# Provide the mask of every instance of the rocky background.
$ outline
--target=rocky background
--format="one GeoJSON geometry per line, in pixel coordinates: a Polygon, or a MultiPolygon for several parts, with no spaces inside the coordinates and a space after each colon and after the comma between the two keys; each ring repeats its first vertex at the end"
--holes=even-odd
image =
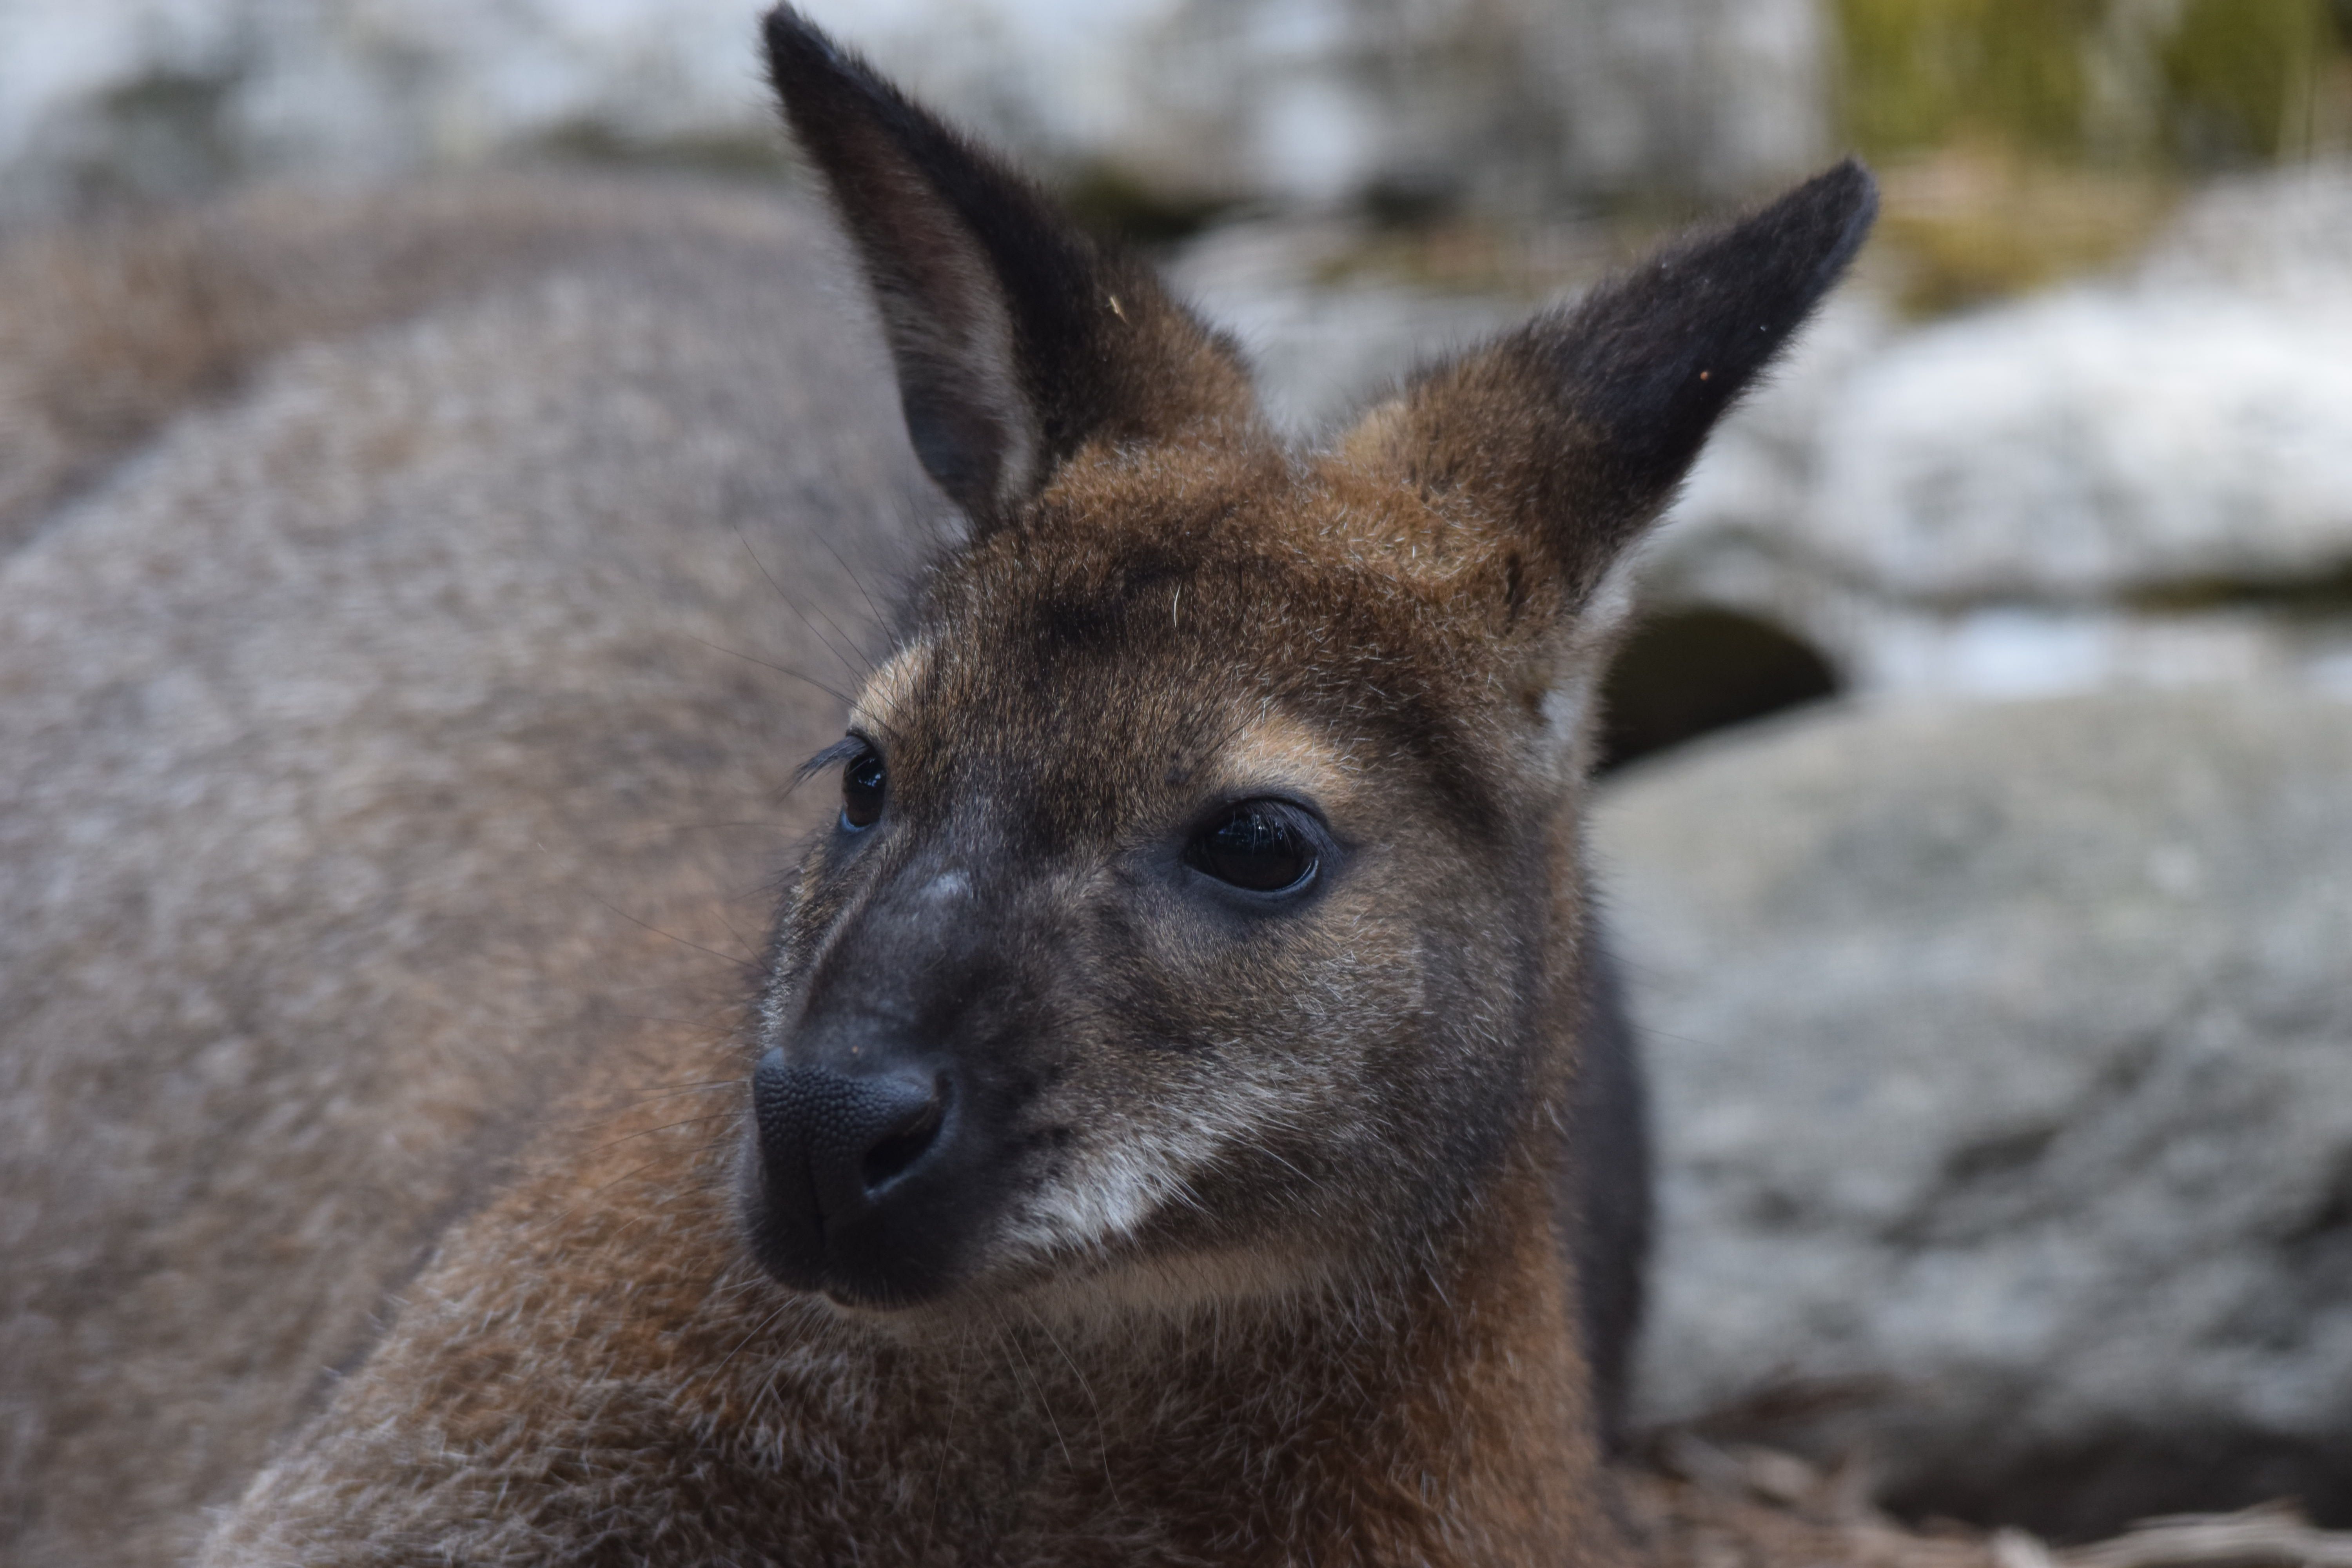
{"type": "MultiPolygon", "coordinates": [[[[1611,767],[1592,831],[1656,1079],[1664,1219],[1643,1399],[1660,1462],[1747,1497],[1830,1488],[1846,1508],[2093,1536],[2142,1515],[2296,1497],[2321,1521],[2352,1525],[2352,14],[2347,0],[811,0],[808,8],[923,92],[1046,170],[1091,221],[1158,248],[1181,286],[1243,334],[1285,419],[1310,432],[1418,359],[1574,291],[1687,216],[1767,191],[1852,146],[1874,156],[1888,188],[1881,238],[1777,384],[1734,417],[1626,585],[1640,616],[1612,679],[1611,767]]],[[[756,79],[749,0],[0,0],[0,238],[23,253],[43,225],[274,180],[349,182],[496,162],[581,161],[789,179],[756,79]]],[[[7,386],[41,370],[20,322],[0,333],[0,499],[50,485],[68,435],[11,426],[7,386]]],[[[2041,1568],[2026,1537],[1996,1537],[1988,1562],[2041,1568]]],[[[90,415],[138,431],[136,388],[90,415]]]]}

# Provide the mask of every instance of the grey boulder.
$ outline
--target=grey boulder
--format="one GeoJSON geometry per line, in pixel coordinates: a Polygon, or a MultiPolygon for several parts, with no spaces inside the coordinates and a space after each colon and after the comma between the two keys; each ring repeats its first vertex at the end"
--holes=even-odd
{"type": "Polygon", "coordinates": [[[2193,591],[2210,584],[2284,584],[2340,574],[2352,563],[2352,262],[2329,297],[2280,300],[2224,283],[2078,289],[1920,331],[1856,375],[1828,412],[1829,444],[1811,542],[1844,571],[1896,596],[1928,602],[2017,598],[2111,602],[2138,594],[2193,591]]]}
{"type": "Polygon", "coordinates": [[[2352,1520],[2352,704],[2282,691],[1838,710],[1728,734],[1622,773],[1598,805],[1593,834],[1654,1076],[1662,1173],[1662,1249],[1640,1384],[1646,1419],[1744,1424],[1778,1441],[1864,1454],[1895,1506],[2084,1533],[2140,1515],[2299,1494],[2323,1520],[2352,1520]]]}

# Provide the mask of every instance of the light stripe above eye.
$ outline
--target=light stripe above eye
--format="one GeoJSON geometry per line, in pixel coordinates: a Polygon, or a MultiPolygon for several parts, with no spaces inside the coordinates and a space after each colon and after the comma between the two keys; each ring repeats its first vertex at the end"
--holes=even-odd
{"type": "Polygon", "coordinates": [[[928,644],[917,642],[894,653],[866,682],[850,706],[850,723],[868,734],[892,736],[904,706],[911,700],[930,664],[933,650],[928,644]]]}

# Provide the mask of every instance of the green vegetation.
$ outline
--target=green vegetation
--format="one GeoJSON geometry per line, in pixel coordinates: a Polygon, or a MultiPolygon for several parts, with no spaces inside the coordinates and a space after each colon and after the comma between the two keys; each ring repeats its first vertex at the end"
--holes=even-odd
{"type": "Polygon", "coordinates": [[[2024,149],[2045,150],[2066,144],[2080,134],[2086,95],[2083,45],[2107,8],[2102,0],[1838,0],[1844,51],[1843,116],[1849,135],[1864,150],[1881,156],[1927,150],[1955,140],[1996,140],[2024,149]]]}
{"type": "Polygon", "coordinates": [[[1834,0],[1843,46],[1841,109],[1846,138],[1877,162],[1887,180],[1886,218],[1877,256],[1909,309],[1924,313],[1955,309],[2108,265],[2130,254],[2165,216],[2181,179],[2214,170],[2352,149],[2352,5],[2344,0],[1834,0]]]}
{"type": "Polygon", "coordinates": [[[1921,153],[1957,142],[1990,143],[2014,155],[2109,165],[2200,167],[2300,154],[2340,131],[2331,112],[2343,99],[2348,40],[2331,0],[1835,0],[1844,48],[1843,110],[1847,132],[1858,145],[1880,157],[1921,153]]]}
{"type": "Polygon", "coordinates": [[[773,179],[792,174],[795,164],[782,136],[761,130],[734,134],[684,135],[641,140],[629,139],[601,123],[580,121],[561,125],[539,138],[538,150],[556,161],[596,166],[676,170],[705,174],[773,179]]]}
{"type": "Polygon", "coordinates": [[[1213,221],[1229,204],[1203,195],[1190,195],[1164,189],[1109,163],[1097,163],[1078,171],[1062,183],[1059,193],[1066,207],[1083,226],[1098,235],[1144,246],[1168,245],[1190,237],[1213,221]]]}
{"type": "Polygon", "coordinates": [[[2252,609],[2305,618],[2332,618],[2352,614],[2352,562],[2310,573],[2265,578],[2206,576],[2144,585],[2125,596],[2125,603],[2134,608],[2158,613],[2193,613],[2224,609],[2252,609]]]}
{"type": "Polygon", "coordinates": [[[2263,157],[2293,156],[2325,140],[2326,100],[2342,73],[2345,39],[2323,0],[2193,0],[2162,45],[2162,131],[2166,152],[2195,164],[2263,157]]]}
{"type": "Polygon", "coordinates": [[[1879,237],[1870,263],[1890,284],[1899,303],[1915,317],[1940,314],[2110,268],[2137,252],[2173,209],[2178,183],[2142,173],[2093,171],[1962,144],[1919,161],[1891,163],[1884,167],[1885,200],[1879,237]]]}

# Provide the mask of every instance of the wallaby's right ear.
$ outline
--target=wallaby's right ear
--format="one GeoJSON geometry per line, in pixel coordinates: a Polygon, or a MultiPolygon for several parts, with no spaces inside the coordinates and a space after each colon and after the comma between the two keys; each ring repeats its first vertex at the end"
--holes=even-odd
{"type": "Polygon", "coordinates": [[[1615,557],[1669,500],[1717,420],[1764,372],[1843,272],[1867,234],[1876,209],[1876,185],[1862,165],[1847,161],[1740,221],[1684,240],[1583,299],[1423,374],[1390,402],[1373,409],[1340,448],[1348,459],[1402,478],[1434,497],[1468,501],[1549,563],[1569,607],[1581,602],[1615,557]]]}
{"type": "Polygon", "coordinates": [[[1046,484],[1059,464],[1087,442],[1166,438],[1206,424],[1255,420],[1255,397],[1238,357],[1170,299],[1145,265],[1093,244],[1038,190],[917,106],[785,5],[765,19],[771,74],[794,136],[826,180],[876,294],[897,369],[910,437],[928,472],[983,531],[1006,520],[1046,484]]]}

